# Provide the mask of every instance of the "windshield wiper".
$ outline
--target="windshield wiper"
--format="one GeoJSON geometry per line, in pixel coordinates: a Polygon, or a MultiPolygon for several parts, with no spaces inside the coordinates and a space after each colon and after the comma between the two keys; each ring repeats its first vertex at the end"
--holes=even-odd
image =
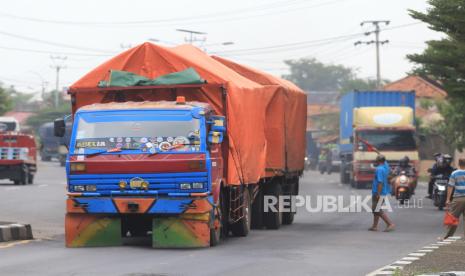
{"type": "Polygon", "coordinates": [[[99,151],[91,153],[76,153],[71,155],[79,155],[90,156],[94,156],[99,155],[105,153],[110,153],[121,152],[123,150],[139,150],[141,149],[133,148],[126,148],[122,147],[124,148],[115,148],[99,151]]]}

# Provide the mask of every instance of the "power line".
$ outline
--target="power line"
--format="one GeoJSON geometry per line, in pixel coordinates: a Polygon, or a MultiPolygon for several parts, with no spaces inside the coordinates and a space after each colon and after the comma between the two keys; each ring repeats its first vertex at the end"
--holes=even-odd
{"type": "Polygon", "coordinates": [[[66,25],[133,25],[148,24],[172,22],[178,22],[189,21],[197,19],[220,18],[229,15],[248,13],[273,9],[279,9],[297,4],[300,2],[307,2],[309,1],[295,0],[287,0],[283,1],[278,1],[246,8],[243,8],[230,11],[222,11],[211,13],[201,14],[196,16],[186,17],[187,16],[153,20],[120,21],[77,21],[57,20],[29,17],[0,12],[0,16],[39,23],[46,23],[66,25]]]}
{"type": "Polygon", "coordinates": [[[56,51],[48,50],[39,50],[35,49],[19,48],[14,47],[0,46],[0,49],[7,50],[23,52],[37,53],[51,55],[49,54],[65,55],[76,56],[97,57],[105,57],[112,56],[112,54],[94,54],[88,53],[90,54],[85,53],[67,52],[56,51]]]}
{"type": "Polygon", "coordinates": [[[20,39],[34,42],[44,44],[66,48],[76,49],[86,51],[98,52],[107,53],[115,53],[107,50],[89,48],[85,47],[81,47],[73,45],[55,42],[48,41],[36,38],[29,37],[16,34],[3,31],[0,30],[0,35],[2,35],[16,38],[20,39]]]}

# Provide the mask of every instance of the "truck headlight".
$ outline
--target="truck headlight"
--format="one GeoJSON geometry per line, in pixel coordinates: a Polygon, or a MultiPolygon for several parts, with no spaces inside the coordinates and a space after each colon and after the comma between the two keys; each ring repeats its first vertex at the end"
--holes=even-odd
{"type": "Polygon", "coordinates": [[[85,186],[81,185],[77,185],[73,187],[74,191],[79,192],[84,192],[85,190],[85,186]]]}
{"type": "Polygon", "coordinates": [[[86,191],[91,192],[95,192],[97,189],[96,185],[87,185],[85,186],[86,190],[86,191]]]}
{"type": "Polygon", "coordinates": [[[81,172],[86,170],[86,164],[84,163],[71,163],[70,166],[70,171],[75,172],[81,172]]]}
{"type": "Polygon", "coordinates": [[[195,189],[203,189],[203,183],[199,182],[195,182],[193,183],[192,184],[192,188],[195,189]]]}
{"type": "Polygon", "coordinates": [[[180,185],[180,189],[184,190],[191,189],[191,184],[189,183],[181,183],[180,185]]]}

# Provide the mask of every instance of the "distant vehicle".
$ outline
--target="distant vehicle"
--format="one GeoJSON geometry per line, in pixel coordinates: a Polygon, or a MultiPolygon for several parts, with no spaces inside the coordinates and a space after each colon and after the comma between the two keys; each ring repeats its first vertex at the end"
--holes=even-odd
{"type": "Polygon", "coordinates": [[[393,183],[393,187],[392,191],[396,199],[403,205],[406,200],[409,200],[414,193],[416,184],[415,181],[416,181],[415,174],[413,174],[407,171],[403,170],[397,175],[393,178],[392,183],[393,183]]]}
{"type": "Polygon", "coordinates": [[[20,131],[20,127],[19,123],[15,118],[11,117],[0,117],[0,132],[4,132],[9,131],[19,132],[20,131]]]}
{"type": "Polygon", "coordinates": [[[414,123],[415,93],[398,91],[356,91],[345,94],[342,98],[340,108],[340,145],[339,145],[341,160],[340,178],[342,183],[350,183],[354,187],[358,188],[371,185],[375,170],[373,163],[378,153],[384,154],[389,164],[398,164],[399,160],[405,156],[409,157],[411,165],[418,173],[419,160],[418,151],[415,139],[416,129],[414,123]]]}
{"type": "Polygon", "coordinates": [[[434,180],[433,193],[432,195],[434,206],[438,207],[438,210],[443,210],[446,204],[447,192],[447,186],[450,176],[451,175],[440,174],[434,176],[434,180]]]}
{"type": "Polygon", "coordinates": [[[53,157],[59,159],[59,148],[62,139],[54,136],[53,129],[54,127],[53,122],[42,124],[39,129],[40,145],[41,143],[40,150],[41,161],[51,161],[53,157]]]}
{"type": "Polygon", "coordinates": [[[8,179],[14,182],[14,184],[19,185],[33,184],[35,174],[37,169],[36,164],[36,147],[35,140],[33,136],[12,131],[0,131],[0,179],[8,179]]]}

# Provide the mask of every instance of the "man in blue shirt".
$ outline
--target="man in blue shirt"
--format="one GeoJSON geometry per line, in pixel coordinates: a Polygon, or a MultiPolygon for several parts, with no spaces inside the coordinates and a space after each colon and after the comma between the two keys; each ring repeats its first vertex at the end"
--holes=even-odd
{"type": "MultiPolygon", "coordinates": [[[[455,170],[451,175],[449,181],[447,192],[446,206],[449,208],[448,212],[456,218],[459,219],[462,214],[465,220],[465,159],[459,159],[459,169],[455,170]]],[[[453,236],[457,228],[457,225],[447,225],[447,232],[444,238],[445,239],[451,236],[453,236]]]]}
{"type": "Polygon", "coordinates": [[[375,173],[372,186],[372,211],[374,216],[373,220],[373,224],[371,228],[368,229],[371,231],[378,231],[378,225],[380,217],[387,225],[385,232],[389,232],[394,230],[395,226],[389,218],[382,208],[385,198],[390,194],[391,190],[388,180],[390,169],[385,157],[380,154],[376,158],[375,162],[376,166],[375,173]]]}

